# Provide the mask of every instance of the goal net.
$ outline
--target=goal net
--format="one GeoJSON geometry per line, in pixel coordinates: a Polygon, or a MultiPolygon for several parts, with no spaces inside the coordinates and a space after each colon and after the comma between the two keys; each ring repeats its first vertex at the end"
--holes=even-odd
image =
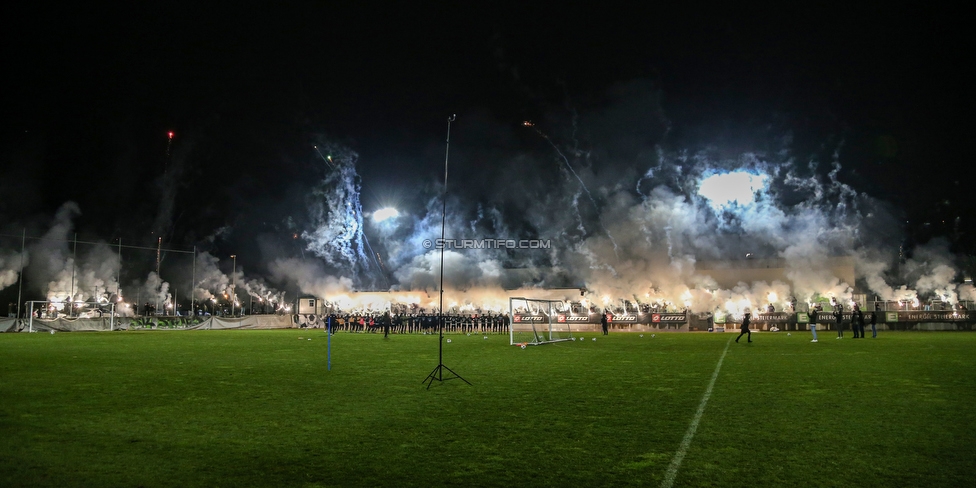
{"type": "Polygon", "coordinates": [[[115,302],[95,302],[91,301],[65,302],[39,301],[29,301],[27,309],[26,328],[28,332],[79,331],[113,331],[117,326],[115,302]]]}
{"type": "Polygon", "coordinates": [[[572,332],[569,323],[564,320],[565,314],[559,314],[559,307],[563,306],[563,302],[558,300],[535,299],[520,297],[510,297],[510,315],[512,319],[510,329],[510,345],[534,345],[564,341],[573,340],[572,332]]]}

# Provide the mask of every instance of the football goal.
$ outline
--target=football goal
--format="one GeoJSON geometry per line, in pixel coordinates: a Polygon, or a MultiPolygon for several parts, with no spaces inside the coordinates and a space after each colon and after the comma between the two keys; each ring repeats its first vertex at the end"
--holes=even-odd
{"type": "Polygon", "coordinates": [[[564,341],[574,340],[569,322],[565,321],[566,314],[559,313],[559,309],[565,302],[558,300],[536,299],[520,297],[511,297],[509,301],[511,322],[510,331],[510,345],[536,345],[564,341]]]}

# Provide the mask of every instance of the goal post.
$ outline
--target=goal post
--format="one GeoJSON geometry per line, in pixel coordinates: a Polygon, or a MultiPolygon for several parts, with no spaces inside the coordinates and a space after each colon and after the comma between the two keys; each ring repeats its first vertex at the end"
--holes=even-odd
{"type": "Polygon", "coordinates": [[[562,305],[564,301],[519,297],[509,297],[511,323],[510,328],[510,345],[535,345],[574,340],[569,322],[560,320],[557,305],[562,305]]]}
{"type": "Polygon", "coordinates": [[[40,331],[86,331],[115,330],[116,307],[114,302],[84,302],[80,301],[70,302],[38,301],[27,301],[28,309],[27,324],[29,333],[40,331]]]}

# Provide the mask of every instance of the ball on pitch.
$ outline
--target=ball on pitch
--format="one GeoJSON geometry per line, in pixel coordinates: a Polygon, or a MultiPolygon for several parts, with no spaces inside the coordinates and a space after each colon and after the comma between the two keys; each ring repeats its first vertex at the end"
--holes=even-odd
{"type": "Polygon", "coordinates": [[[597,340],[594,336],[594,338],[592,338],[592,341],[596,341],[597,340]]]}
{"type": "Polygon", "coordinates": [[[450,343],[453,341],[451,339],[446,339],[448,340],[445,342],[450,343]]]}
{"type": "Polygon", "coordinates": [[[523,343],[520,347],[522,348],[520,349],[526,349],[526,345],[524,344],[523,343]]]}

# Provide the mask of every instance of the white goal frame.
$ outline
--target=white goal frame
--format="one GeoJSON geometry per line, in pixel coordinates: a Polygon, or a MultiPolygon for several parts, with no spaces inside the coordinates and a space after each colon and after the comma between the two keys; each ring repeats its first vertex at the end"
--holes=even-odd
{"type": "Polygon", "coordinates": [[[557,320],[554,324],[554,318],[558,313],[555,309],[554,304],[564,304],[562,300],[541,299],[522,297],[509,297],[509,316],[512,322],[509,328],[510,336],[510,345],[536,345],[575,340],[572,334],[572,330],[569,321],[559,324],[557,320]],[[515,302],[521,301],[527,305],[532,302],[544,305],[544,310],[540,310],[544,316],[546,320],[538,323],[534,321],[530,323],[533,340],[529,341],[516,341],[515,334],[516,325],[524,326],[525,324],[516,324],[515,302]],[[566,332],[566,337],[555,337],[554,332],[559,333],[566,332]]]}
{"type": "MultiPolygon", "coordinates": [[[[75,301],[77,302],[63,302],[41,301],[28,301],[28,333],[34,333],[34,314],[35,310],[50,310],[52,306],[56,304],[64,306],[65,305],[87,305],[87,302],[75,301]]],[[[109,331],[115,331],[116,305],[113,301],[102,305],[106,305],[110,306],[109,315],[110,322],[109,331]]]]}

